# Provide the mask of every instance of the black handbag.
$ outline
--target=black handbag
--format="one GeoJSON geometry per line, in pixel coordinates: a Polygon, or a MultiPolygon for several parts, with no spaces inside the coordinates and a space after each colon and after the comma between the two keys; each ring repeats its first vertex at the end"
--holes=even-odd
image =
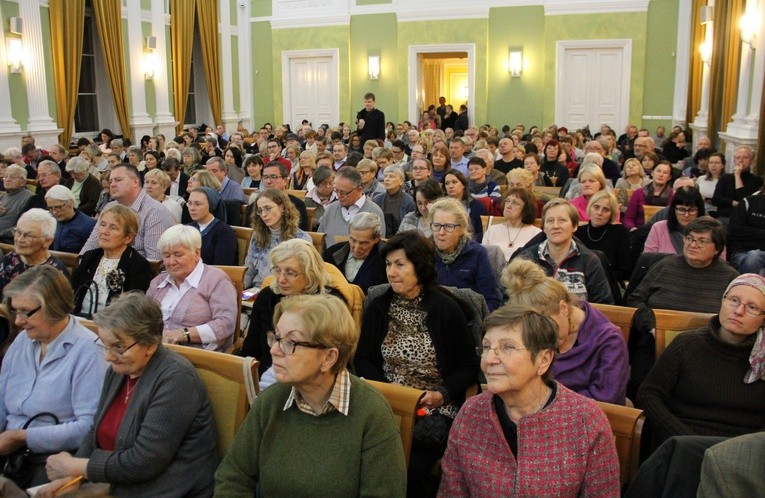
{"type": "Polygon", "coordinates": [[[449,432],[453,422],[452,418],[437,412],[433,412],[429,414],[419,418],[415,422],[413,432],[413,439],[422,447],[429,450],[444,452],[446,448],[449,432]]]}
{"type": "MultiPolygon", "coordinates": [[[[35,465],[44,464],[49,454],[38,454],[33,452],[25,445],[6,456],[6,462],[3,471],[3,476],[11,480],[22,489],[26,489],[31,483],[33,476],[33,468],[35,465]]],[[[42,412],[33,416],[23,424],[22,430],[26,430],[32,422],[39,417],[48,416],[54,420],[56,425],[60,423],[56,415],[49,412],[42,412]]]]}

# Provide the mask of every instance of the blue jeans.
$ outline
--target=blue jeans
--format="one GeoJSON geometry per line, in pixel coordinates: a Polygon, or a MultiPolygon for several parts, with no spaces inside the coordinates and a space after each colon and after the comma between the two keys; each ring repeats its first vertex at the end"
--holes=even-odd
{"type": "Polygon", "coordinates": [[[735,252],[730,256],[730,260],[734,267],[741,273],[753,273],[763,275],[765,274],[765,251],[757,249],[747,251],[735,252]]]}

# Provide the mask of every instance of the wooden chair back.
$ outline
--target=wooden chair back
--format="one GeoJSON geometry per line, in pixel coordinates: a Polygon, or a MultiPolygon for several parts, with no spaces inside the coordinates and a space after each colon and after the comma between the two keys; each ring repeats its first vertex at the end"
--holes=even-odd
{"type": "Polygon", "coordinates": [[[37,179],[27,179],[26,182],[26,188],[33,193],[36,193],[37,189],[38,181],[37,179]]]}
{"type": "Polygon", "coordinates": [[[315,207],[306,207],[307,218],[308,224],[309,229],[313,229],[313,223],[315,215],[316,209],[315,207]]]}
{"type": "Polygon", "coordinates": [[[179,345],[168,345],[166,347],[179,354],[191,362],[205,385],[211,404],[216,425],[218,441],[218,451],[221,458],[225,456],[239,427],[244,420],[250,408],[245,385],[244,362],[250,360],[250,368],[256,391],[258,384],[258,364],[256,360],[207,350],[179,345]]]}
{"type": "Polygon", "coordinates": [[[260,191],[259,190],[258,188],[243,188],[243,191],[245,195],[245,198],[249,201],[250,196],[255,193],[260,191]]]}
{"type": "Polygon", "coordinates": [[[246,270],[246,267],[242,266],[234,266],[212,265],[215,268],[217,268],[225,272],[232,282],[236,289],[237,293],[237,299],[236,299],[238,310],[235,322],[235,330],[234,341],[232,349],[236,348],[240,341],[242,341],[241,321],[242,305],[242,295],[244,288],[244,278],[246,270]]]}
{"type": "Polygon", "coordinates": [[[597,402],[608,418],[613,433],[620,465],[620,482],[622,486],[632,481],[637,473],[640,463],[640,450],[643,425],[645,421],[643,410],[602,402],[597,402]]]}
{"type": "Polygon", "coordinates": [[[655,355],[657,359],[666,347],[676,336],[685,331],[706,327],[710,319],[714,314],[655,309],[654,312],[656,321],[655,340],[655,355]]]}
{"type": "MultiPolygon", "coordinates": [[[[306,232],[310,235],[313,245],[320,255],[323,254],[324,249],[324,245],[326,238],[326,233],[320,232],[306,232]]],[[[327,245],[332,245],[331,243],[327,245]]]]}
{"type": "Polygon", "coordinates": [[[63,262],[71,275],[78,266],[79,264],[79,254],[59,251],[50,251],[51,254],[63,262]]]}
{"type": "Polygon", "coordinates": [[[485,233],[488,227],[492,225],[504,223],[508,219],[501,216],[493,216],[481,215],[480,217],[482,222],[483,232],[485,233]]]}
{"type": "Polygon", "coordinates": [[[254,230],[251,228],[246,227],[232,226],[237,238],[238,260],[238,265],[243,267],[246,256],[249,249],[250,243],[254,230]]]}
{"type": "Polygon", "coordinates": [[[664,206],[659,206],[645,205],[643,206],[644,216],[644,222],[647,223],[659,210],[663,209],[664,206]]]}
{"type": "Polygon", "coordinates": [[[614,324],[620,328],[626,342],[628,343],[633,317],[638,308],[595,303],[591,303],[591,305],[600,311],[614,324]]]}
{"type": "Polygon", "coordinates": [[[417,416],[416,414],[420,400],[425,395],[423,391],[398,384],[378,382],[379,381],[366,381],[385,397],[389,404],[399,425],[399,430],[404,450],[405,458],[408,466],[410,456],[414,424],[417,416]]]}
{"type": "Polygon", "coordinates": [[[286,194],[294,196],[301,200],[303,200],[308,192],[305,190],[299,190],[289,189],[291,190],[286,190],[286,194]]]}
{"type": "Polygon", "coordinates": [[[547,199],[559,197],[559,195],[561,188],[560,186],[550,187],[538,186],[534,186],[533,191],[540,195],[543,199],[547,199]]]}
{"type": "Polygon", "coordinates": [[[241,222],[241,226],[245,227],[249,227],[250,225],[249,221],[247,218],[247,212],[248,204],[242,204],[240,208],[241,222]]]}

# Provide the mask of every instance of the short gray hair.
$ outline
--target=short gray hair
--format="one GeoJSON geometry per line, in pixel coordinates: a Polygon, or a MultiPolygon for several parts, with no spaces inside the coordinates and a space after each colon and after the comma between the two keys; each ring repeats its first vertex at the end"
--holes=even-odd
{"type": "Polygon", "coordinates": [[[402,182],[406,182],[406,175],[402,167],[401,166],[396,164],[397,165],[391,165],[385,168],[383,175],[384,174],[391,173],[395,174],[399,177],[402,182]]]}
{"type": "Polygon", "coordinates": [[[66,202],[70,202],[74,203],[75,199],[74,195],[70,189],[62,185],[56,185],[51,187],[45,195],[45,199],[53,199],[62,201],[66,202]]]}
{"type": "Polygon", "coordinates": [[[49,239],[53,239],[55,235],[57,225],[57,221],[48,210],[39,208],[32,208],[27,211],[18,218],[17,225],[23,222],[30,222],[39,226],[43,236],[49,239]]]}
{"type": "Polygon", "coordinates": [[[112,139],[109,144],[110,148],[117,147],[124,147],[124,143],[122,139],[112,139]]]}
{"type": "Polygon", "coordinates": [[[23,167],[20,166],[16,164],[10,164],[6,169],[6,173],[15,173],[25,179],[27,178],[27,170],[23,167]]]}
{"type": "Polygon", "coordinates": [[[349,230],[372,230],[372,236],[377,239],[381,234],[381,220],[378,214],[366,212],[359,212],[352,217],[349,224],[349,230]]]}
{"type": "Polygon", "coordinates": [[[22,153],[20,149],[15,147],[11,147],[11,148],[6,149],[3,154],[3,155],[6,159],[10,159],[13,160],[22,157],[22,153]]]}
{"type": "Polygon", "coordinates": [[[171,184],[171,180],[168,174],[159,168],[155,168],[147,172],[144,176],[144,180],[146,180],[157,177],[156,178],[165,189],[171,184]]]}
{"type": "Polygon", "coordinates": [[[58,176],[61,176],[61,171],[59,166],[54,161],[50,160],[42,160],[38,165],[37,169],[39,174],[40,168],[44,166],[49,168],[51,174],[58,176]]]}
{"type": "Polygon", "coordinates": [[[224,172],[228,172],[228,166],[223,159],[217,156],[213,156],[204,164],[208,165],[212,165],[211,164],[216,162],[219,164],[219,168],[224,172]]]}
{"type": "Polygon", "coordinates": [[[128,154],[134,154],[138,156],[138,157],[142,157],[143,155],[142,151],[140,146],[135,145],[128,147],[128,154]]]}
{"type": "Polygon", "coordinates": [[[166,230],[159,239],[157,243],[157,249],[162,252],[176,245],[180,245],[193,251],[201,248],[202,243],[201,234],[199,230],[193,227],[185,225],[174,225],[166,230]]]}
{"type": "Polygon", "coordinates": [[[90,164],[86,160],[79,156],[74,156],[68,161],[66,166],[66,170],[70,172],[86,172],[90,168],[90,164]]]}

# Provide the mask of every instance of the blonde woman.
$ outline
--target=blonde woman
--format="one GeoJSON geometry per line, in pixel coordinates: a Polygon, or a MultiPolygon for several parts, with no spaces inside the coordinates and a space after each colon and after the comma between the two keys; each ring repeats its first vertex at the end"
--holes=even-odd
{"type": "Polygon", "coordinates": [[[641,189],[648,184],[651,180],[646,174],[639,160],[635,158],[630,158],[625,161],[623,169],[622,178],[618,179],[615,188],[620,190],[617,197],[617,200],[621,207],[620,209],[621,213],[626,213],[629,197],[629,190],[641,189]]]}

